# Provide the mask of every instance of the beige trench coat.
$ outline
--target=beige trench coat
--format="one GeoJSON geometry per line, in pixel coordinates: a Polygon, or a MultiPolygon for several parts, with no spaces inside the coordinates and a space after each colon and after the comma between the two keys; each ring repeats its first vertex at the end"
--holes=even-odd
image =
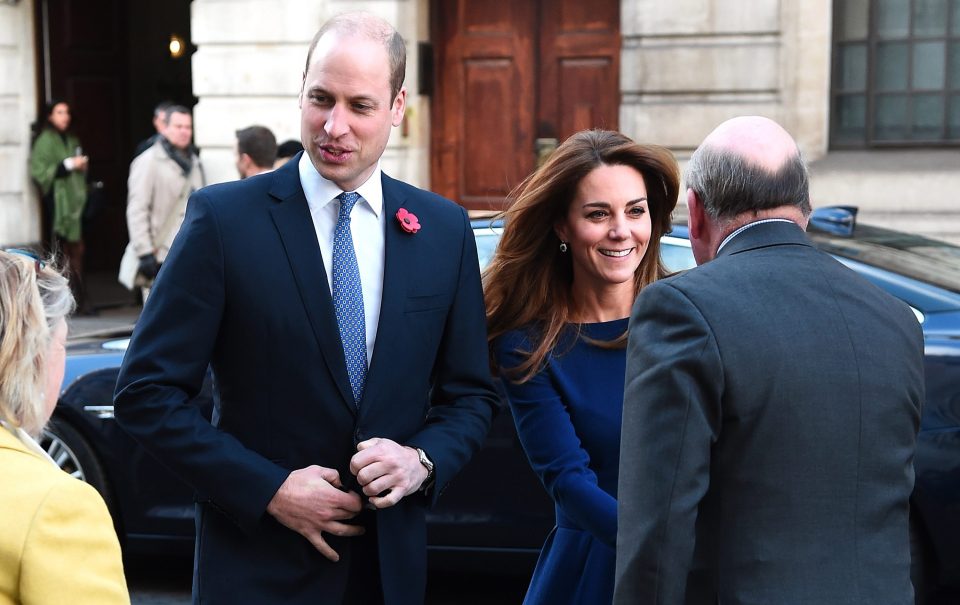
{"type": "Polygon", "coordinates": [[[128,182],[127,222],[130,240],[138,257],[154,253],[158,262],[163,262],[171,244],[181,225],[186,204],[181,202],[182,198],[205,184],[198,156],[192,155],[193,167],[188,177],[184,177],[183,172],[177,163],[167,155],[159,141],[135,158],[131,164],[128,182]],[[179,213],[162,241],[157,241],[160,237],[171,212],[179,213]]]}

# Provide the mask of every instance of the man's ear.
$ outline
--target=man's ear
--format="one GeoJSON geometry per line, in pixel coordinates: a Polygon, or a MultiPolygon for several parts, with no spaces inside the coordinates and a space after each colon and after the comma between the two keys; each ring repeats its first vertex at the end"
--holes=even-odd
{"type": "Polygon", "coordinates": [[[699,240],[703,238],[706,218],[702,202],[693,189],[688,188],[686,194],[686,201],[688,212],[688,226],[690,238],[699,240]]]}
{"type": "Polygon", "coordinates": [[[407,91],[405,86],[402,86],[393,100],[391,108],[392,119],[391,121],[393,126],[396,127],[402,123],[406,107],[406,99],[407,91]]]}
{"type": "Polygon", "coordinates": [[[254,163],[250,157],[247,153],[240,153],[238,160],[238,167],[245,175],[250,166],[254,163]]]}

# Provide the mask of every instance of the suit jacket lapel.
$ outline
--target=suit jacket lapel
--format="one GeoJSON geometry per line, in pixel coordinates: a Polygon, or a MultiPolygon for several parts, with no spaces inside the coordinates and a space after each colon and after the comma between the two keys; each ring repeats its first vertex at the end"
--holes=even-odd
{"type": "Polygon", "coordinates": [[[323,357],[344,402],[352,412],[356,411],[350,386],[332,300],[323,261],[306,198],[300,184],[297,168],[299,155],[277,171],[270,193],[278,202],[269,210],[280,236],[313,332],[319,344],[323,357]]]}
{"type": "Polygon", "coordinates": [[[406,233],[399,228],[395,216],[399,208],[404,207],[413,210],[408,204],[411,200],[406,197],[394,179],[383,173],[382,177],[383,201],[383,211],[385,215],[385,258],[381,308],[374,351],[367,377],[363,399],[360,406],[360,413],[365,415],[369,407],[363,402],[377,402],[382,389],[389,386],[386,379],[384,366],[391,363],[391,359],[397,354],[394,343],[398,341],[398,328],[403,320],[403,312],[407,289],[407,281],[405,277],[414,263],[414,234],[406,233]]]}

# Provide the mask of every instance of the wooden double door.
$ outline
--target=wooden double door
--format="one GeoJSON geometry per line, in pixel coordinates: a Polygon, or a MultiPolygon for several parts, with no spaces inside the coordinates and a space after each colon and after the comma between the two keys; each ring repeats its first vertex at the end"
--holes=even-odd
{"type": "Polygon", "coordinates": [[[431,189],[471,209],[501,209],[508,192],[526,177],[551,147],[582,128],[618,128],[620,35],[619,28],[620,0],[512,0],[493,2],[486,0],[434,0],[431,9],[431,30],[435,50],[436,84],[431,103],[431,189]]]}

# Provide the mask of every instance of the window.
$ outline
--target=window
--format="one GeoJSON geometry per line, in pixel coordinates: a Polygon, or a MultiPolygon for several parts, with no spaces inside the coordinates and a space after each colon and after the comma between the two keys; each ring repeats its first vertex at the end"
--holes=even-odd
{"type": "Polygon", "coordinates": [[[960,145],[960,0],[837,0],[834,4],[834,38],[831,125],[831,143],[833,147],[872,147],[890,145],[960,145]]]}

